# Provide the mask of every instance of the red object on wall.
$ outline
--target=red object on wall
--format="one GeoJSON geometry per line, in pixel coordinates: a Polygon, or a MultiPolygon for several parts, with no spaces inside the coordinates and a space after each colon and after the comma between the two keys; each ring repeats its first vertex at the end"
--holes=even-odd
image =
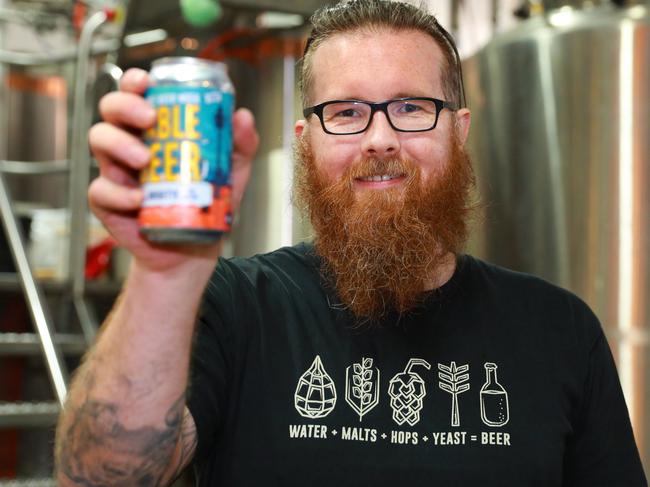
{"type": "Polygon", "coordinates": [[[72,24],[77,38],[79,38],[84,23],[87,15],[88,9],[85,3],[81,1],[78,1],[74,3],[72,11],[72,24]]]}
{"type": "Polygon", "coordinates": [[[85,276],[87,279],[91,279],[99,277],[107,270],[110,265],[110,258],[112,250],[116,246],[116,242],[113,238],[109,237],[97,244],[87,249],[86,253],[85,276]]]}

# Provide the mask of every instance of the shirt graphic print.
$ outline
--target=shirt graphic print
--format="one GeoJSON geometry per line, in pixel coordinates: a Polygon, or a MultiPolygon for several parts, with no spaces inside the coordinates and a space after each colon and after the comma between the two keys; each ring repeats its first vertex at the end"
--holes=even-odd
{"type": "Polygon", "coordinates": [[[477,392],[480,398],[480,410],[463,412],[466,414],[475,414],[481,418],[483,429],[469,431],[461,428],[461,410],[460,405],[462,394],[470,391],[470,364],[457,366],[455,360],[448,364],[437,363],[437,374],[430,373],[432,368],[429,362],[420,358],[411,358],[403,370],[396,373],[389,381],[382,396],[381,372],[371,357],[362,357],[359,362],[347,367],[344,386],[345,403],[339,402],[339,407],[350,406],[358,416],[360,424],[335,424],[325,420],[337,405],[337,391],[336,380],[328,374],[321,358],[318,354],[306,371],[299,377],[294,396],[294,403],[297,414],[305,418],[323,420],[317,423],[290,424],[288,434],[291,439],[310,439],[320,441],[358,441],[374,443],[380,441],[398,445],[450,446],[471,444],[510,447],[513,441],[511,433],[506,428],[510,415],[508,392],[497,378],[497,364],[486,361],[478,371],[485,370],[485,382],[477,392]],[[427,415],[425,400],[428,394],[440,393],[447,393],[451,398],[450,403],[449,422],[429,431],[417,427],[422,415],[427,415]],[[394,424],[391,429],[373,423],[371,412],[375,407],[390,407],[394,424]],[[407,430],[399,429],[403,426],[415,427],[407,430]]]}

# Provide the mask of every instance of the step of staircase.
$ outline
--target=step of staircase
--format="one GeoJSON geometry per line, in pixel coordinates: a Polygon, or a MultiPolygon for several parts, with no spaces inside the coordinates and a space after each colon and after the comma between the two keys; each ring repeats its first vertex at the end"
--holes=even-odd
{"type": "Polygon", "coordinates": [[[4,402],[0,403],[0,428],[31,427],[50,427],[55,425],[60,411],[59,403],[53,401],[51,402],[28,402],[22,403],[4,402]]]}

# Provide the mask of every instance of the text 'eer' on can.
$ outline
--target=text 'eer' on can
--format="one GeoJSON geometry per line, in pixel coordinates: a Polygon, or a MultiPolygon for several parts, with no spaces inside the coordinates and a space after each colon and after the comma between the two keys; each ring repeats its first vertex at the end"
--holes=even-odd
{"type": "Polygon", "coordinates": [[[157,111],[156,125],[144,133],[144,141],[150,147],[151,158],[149,166],[141,171],[140,177],[145,199],[139,213],[140,231],[152,242],[171,243],[208,243],[219,239],[222,234],[230,231],[232,221],[231,192],[232,117],[234,106],[234,88],[228,76],[226,64],[190,57],[166,57],[153,62],[150,74],[150,85],[144,96],[157,111]]]}

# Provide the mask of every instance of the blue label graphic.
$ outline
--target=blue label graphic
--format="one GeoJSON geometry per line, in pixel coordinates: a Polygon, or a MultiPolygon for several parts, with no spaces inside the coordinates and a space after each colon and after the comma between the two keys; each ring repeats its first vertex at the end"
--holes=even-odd
{"type": "Polygon", "coordinates": [[[232,147],[232,117],[234,101],[233,95],[211,87],[165,86],[154,86],[147,91],[146,96],[157,112],[157,125],[145,133],[145,142],[149,145],[151,152],[151,164],[141,175],[142,182],[151,184],[164,183],[193,184],[203,182],[209,182],[217,186],[230,185],[230,174],[232,147]]]}

